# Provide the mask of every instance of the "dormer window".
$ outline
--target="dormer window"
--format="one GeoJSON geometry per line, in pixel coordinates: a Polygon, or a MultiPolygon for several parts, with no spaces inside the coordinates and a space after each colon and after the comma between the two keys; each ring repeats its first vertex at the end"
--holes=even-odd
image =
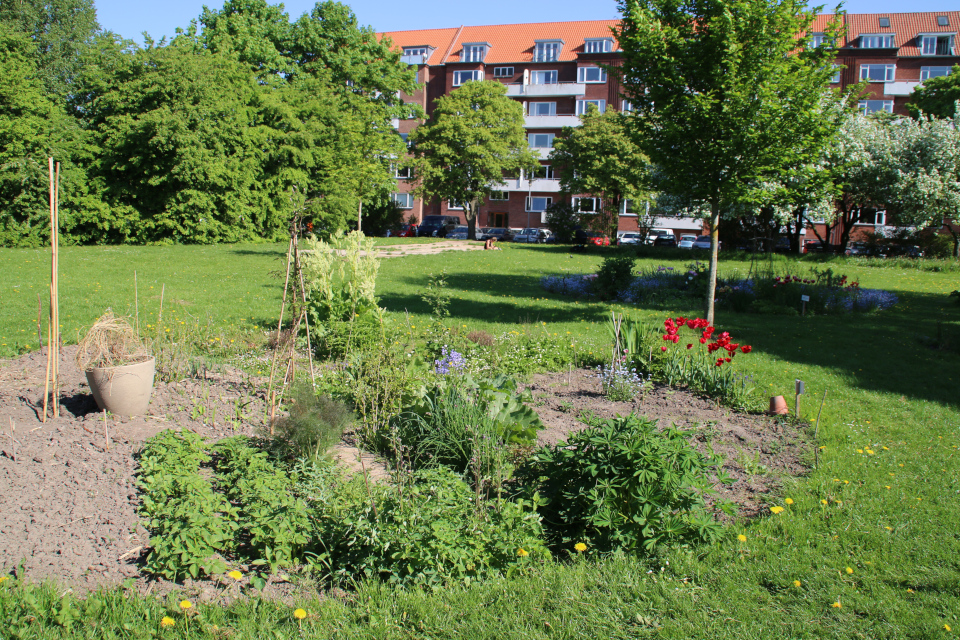
{"type": "Polygon", "coordinates": [[[553,40],[551,41],[536,41],[535,44],[533,62],[552,62],[558,60],[563,44],[563,40],[553,40]]]}
{"type": "Polygon", "coordinates": [[[809,42],[810,48],[818,48],[822,46],[833,46],[834,42],[833,39],[828,37],[822,33],[814,33],[810,35],[809,42]]]}
{"type": "Polygon", "coordinates": [[[937,24],[942,27],[949,26],[949,23],[948,16],[937,16],[937,24]]]}
{"type": "Polygon", "coordinates": [[[607,53],[613,51],[613,38],[603,38],[601,39],[585,39],[584,49],[584,53],[607,53]]]}
{"type": "Polygon", "coordinates": [[[464,43],[461,55],[461,62],[483,62],[487,51],[490,45],[487,43],[464,43]]]}
{"type": "Polygon", "coordinates": [[[895,34],[861,34],[859,37],[859,48],[864,49],[895,48],[895,34]]]}
{"type": "Polygon", "coordinates": [[[432,48],[427,46],[418,46],[414,47],[404,47],[401,62],[412,65],[425,64],[432,51],[432,48]]]}
{"type": "Polygon", "coordinates": [[[923,34],[919,35],[921,55],[928,56],[954,56],[954,42],[955,38],[954,34],[923,34]]]}
{"type": "Polygon", "coordinates": [[[884,28],[890,28],[890,18],[888,17],[880,17],[879,20],[879,27],[884,28]]]}

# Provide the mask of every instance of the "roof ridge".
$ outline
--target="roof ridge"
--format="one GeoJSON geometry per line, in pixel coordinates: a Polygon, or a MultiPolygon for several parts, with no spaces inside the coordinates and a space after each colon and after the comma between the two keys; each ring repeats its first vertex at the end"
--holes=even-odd
{"type": "Polygon", "coordinates": [[[465,26],[461,24],[456,33],[451,40],[447,50],[441,59],[440,64],[446,64],[447,58],[450,56],[457,41],[465,26]]]}

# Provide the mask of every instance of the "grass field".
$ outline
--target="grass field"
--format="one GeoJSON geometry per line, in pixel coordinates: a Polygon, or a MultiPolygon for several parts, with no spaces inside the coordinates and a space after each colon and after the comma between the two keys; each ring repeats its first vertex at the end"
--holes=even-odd
{"type": "MultiPolygon", "coordinates": [[[[812,421],[823,392],[827,393],[819,433],[820,465],[804,478],[788,479],[783,496],[769,496],[769,504],[787,507],[779,514],[734,524],[721,545],[675,550],[649,561],[615,557],[598,563],[551,564],[525,575],[437,593],[397,592],[374,584],[362,585],[353,597],[304,604],[310,615],[301,625],[307,637],[420,638],[635,638],[957,638],[960,631],[960,335],[960,307],[946,295],[960,286],[956,270],[933,271],[903,262],[880,267],[836,257],[829,266],[868,287],[891,290],[901,298],[898,306],[881,314],[803,317],[718,314],[717,326],[755,349],[738,363],[758,381],[758,406],[770,395],[791,395],[794,378],[806,381],[803,416],[812,421]]],[[[126,314],[134,311],[134,270],[137,274],[141,323],[155,318],[163,289],[165,313],[188,313],[246,333],[275,323],[282,283],[272,274],[283,268],[284,245],[209,247],[92,247],[63,249],[61,259],[61,315],[67,341],[108,306],[126,314]]],[[[461,252],[383,260],[378,288],[382,303],[396,319],[406,311],[419,323],[428,309],[418,296],[429,274],[446,270],[452,295],[452,321],[496,333],[522,324],[601,345],[611,307],[660,322],[667,315],[697,315],[698,308],[656,309],[615,306],[545,294],[539,286],[540,275],[595,272],[602,254],[570,254],[562,247],[506,246],[503,252],[461,252]]],[[[36,348],[37,293],[46,291],[49,263],[44,252],[3,249],[0,253],[0,356],[36,348]]],[[[203,610],[191,630],[192,637],[292,637],[299,625],[288,607],[250,600],[227,610],[203,610]]],[[[34,590],[32,609],[24,588],[10,581],[0,586],[0,618],[13,621],[0,637],[62,637],[55,615],[65,606],[53,589],[34,590]],[[12,634],[22,622],[26,635],[12,634]]],[[[97,624],[75,627],[74,637],[119,637],[100,632],[129,625],[130,636],[182,637],[182,626],[163,631],[157,626],[172,604],[109,593],[99,595],[110,614],[97,624]]],[[[690,257],[666,251],[662,257],[644,259],[637,264],[682,266],[690,257]]],[[[778,259],[777,268],[805,274],[815,263],[778,259]]],[[[722,260],[721,271],[746,273],[749,262],[722,260]]],[[[73,602],[79,616],[91,619],[93,604],[73,602]]]]}

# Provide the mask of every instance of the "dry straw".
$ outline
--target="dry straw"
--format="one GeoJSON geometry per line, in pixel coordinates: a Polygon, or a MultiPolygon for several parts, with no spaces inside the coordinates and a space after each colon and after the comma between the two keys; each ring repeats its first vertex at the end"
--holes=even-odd
{"type": "Polygon", "coordinates": [[[115,316],[109,308],[94,324],[79,343],[76,358],[77,367],[84,371],[96,367],[101,368],[118,366],[140,362],[150,355],[125,317],[115,316]]]}

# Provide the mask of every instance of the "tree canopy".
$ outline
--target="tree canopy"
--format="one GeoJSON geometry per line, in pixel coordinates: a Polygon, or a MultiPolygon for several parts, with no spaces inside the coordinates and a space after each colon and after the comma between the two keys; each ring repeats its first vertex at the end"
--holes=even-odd
{"type": "Polygon", "coordinates": [[[916,87],[911,95],[911,100],[905,105],[913,117],[918,118],[921,113],[931,116],[942,118],[951,118],[958,114],[957,103],[960,99],[960,65],[954,65],[949,75],[931,78],[916,87]]]}

